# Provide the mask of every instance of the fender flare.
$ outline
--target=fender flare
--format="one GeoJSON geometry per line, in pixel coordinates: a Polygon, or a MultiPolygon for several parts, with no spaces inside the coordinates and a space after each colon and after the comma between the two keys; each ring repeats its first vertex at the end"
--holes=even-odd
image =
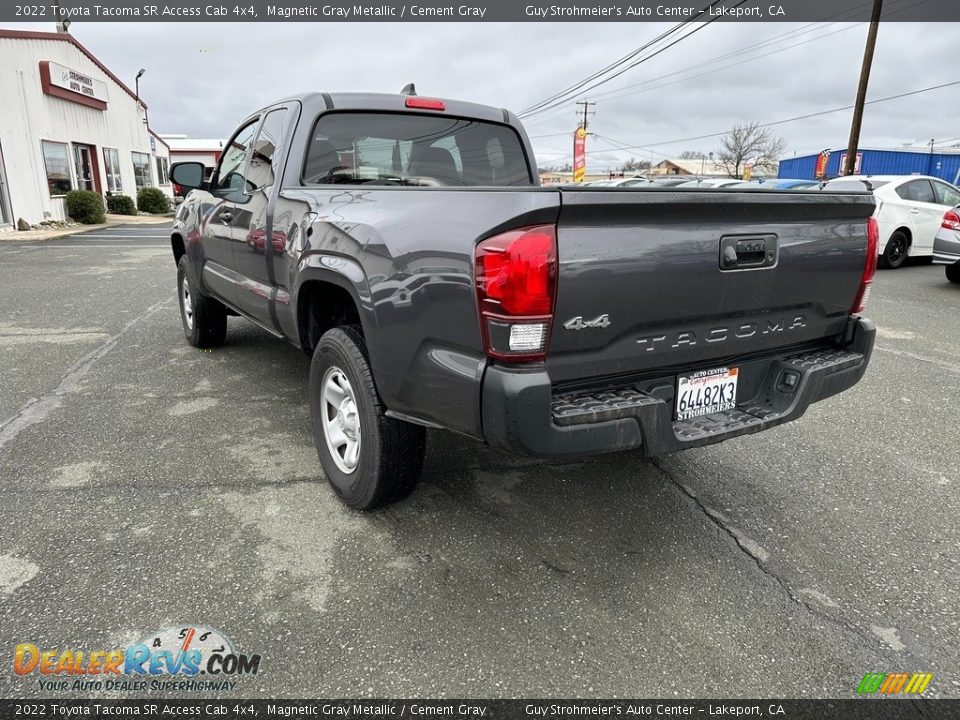
{"type": "Polygon", "coordinates": [[[359,314],[362,328],[372,360],[373,349],[370,342],[373,336],[372,332],[378,325],[368,281],[362,266],[355,260],[344,256],[319,252],[313,252],[302,257],[297,265],[296,280],[291,299],[291,305],[299,317],[299,301],[301,288],[307,283],[313,281],[325,282],[344,289],[352,298],[359,314]]]}

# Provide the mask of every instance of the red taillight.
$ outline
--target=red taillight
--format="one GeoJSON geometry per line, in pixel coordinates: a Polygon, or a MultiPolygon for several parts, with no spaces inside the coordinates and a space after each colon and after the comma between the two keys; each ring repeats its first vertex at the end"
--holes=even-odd
{"type": "Polygon", "coordinates": [[[488,356],[500,359],[516,361],[544,360],[552,324],[557,275],[557,242],[555,225],[544,225],[513,230],[484,240],[477,246],[475,254],[475,281],[484,343],[488,356]]]}
{"type": "Polygon", "coordinates": [[[872,217],[867,220],[866,230],[867,248],[867,255],[859,289],[850,312],[854,314],[862,312],[865,308],[870,292],[871,285],[876,272],[878,258],[879,230],[876,218],[872,217]]]}
{"type": "Polygon", "coordinates": [[[951,210],[946,212],[942,220],[941,228],[957,231],[960,231],[960,214],[953,210],[951,210]]]}
{"type": "Polygon", "coordinates": [[[425,109],[441,111],[445,111],[445,105],[443,101],[435,99],[420,97],[408,97],[405,102],[405,107],[410,108],[425,109]]]}

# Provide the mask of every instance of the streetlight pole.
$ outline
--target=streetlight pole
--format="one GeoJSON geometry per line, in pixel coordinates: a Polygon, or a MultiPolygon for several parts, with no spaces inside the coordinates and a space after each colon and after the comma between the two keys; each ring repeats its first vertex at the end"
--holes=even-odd
{"type": "MultiPolygon", "coordinates": [[[[138,72],[135,77],[135,93],[136,105],[139,113],[141,105],[139,94],[139,83],[140,79],[145,73],[145,68],[141,68],[138,72]]],[[[144,123],[147,123],[146,117],[144,117],[144,123]]]]}

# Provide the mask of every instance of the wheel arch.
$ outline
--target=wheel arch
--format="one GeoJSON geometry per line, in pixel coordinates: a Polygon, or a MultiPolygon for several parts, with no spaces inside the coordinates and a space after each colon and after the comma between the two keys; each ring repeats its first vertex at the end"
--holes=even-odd
{"type": "Polygon", "coordinates": [[[171,246],[173,253],[175,265],[179,265],[179,261],[186,253],[186,249],[185,242],[182,236],[178,231],[171,234],[171,246]]]}
{"type": "MultiPolygon", "coordinates": [[[[369,347],[370,329],[376,324],[366,287],[365,276],[359,288],[355,278],[321,266],[323,263],[311,263],[301,271],[293,300],[296,320],[297,338],[300,346],[309,356],[326,330],[346,324],[358,326],[369,347]]],[[[353,261],[345,261],[354,266],[352,276],[358,272],[363,277],[362,270],[353,261]]]]}
{"type": "Polygon", "coordinates": [[[911,228],[905,225],[898,225],[890,234],[881,252],[885,249],[887,245],[896,233],[901,232],[906,236],[908,248],[912,247],[913,239],[913,234],[911,228]]]}

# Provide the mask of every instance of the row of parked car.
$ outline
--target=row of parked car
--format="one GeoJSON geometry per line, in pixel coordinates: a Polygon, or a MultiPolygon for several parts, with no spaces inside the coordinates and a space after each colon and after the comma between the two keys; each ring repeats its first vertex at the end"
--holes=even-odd
{"type": "Polygon", "coordinates": [[[848,176],[823,182],[813,180],[779,178],[744,181],[739,179],[680,176],[649,178],[643,176],[592,182],[584,185],[611,188],[671,187],[677,189],[755,189],[775,191],[801,190],[872,191],[877,201],[875,215],[880,231],[879,262],[882,267],[893,269],[900,268],[909,257],[931,257],[935,263],[946,264],[946,276],[951,282],[960,283],[960,189],[938,178],[918,175],[903,176],[848,176]]]}

